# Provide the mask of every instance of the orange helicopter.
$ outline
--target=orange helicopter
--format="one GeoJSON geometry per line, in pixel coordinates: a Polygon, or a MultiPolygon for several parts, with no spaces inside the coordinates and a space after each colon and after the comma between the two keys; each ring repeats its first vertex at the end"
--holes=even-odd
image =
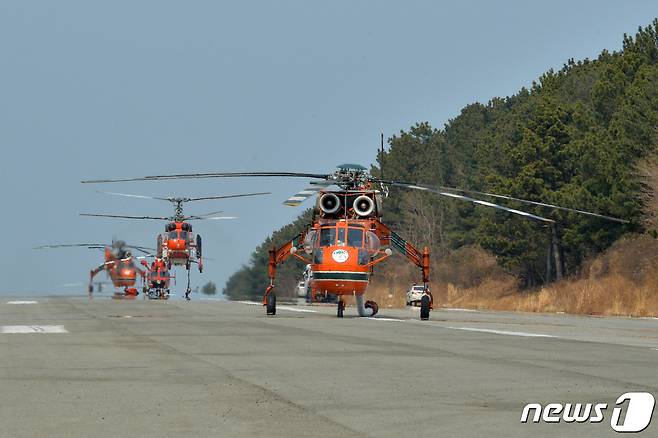
{"type": "Polygon", "coordinates": [[[90,271],[90,279],[88,289],[90,297],[93,293],[94,276],[104,270],[116,288],[123,288],[123,293],[115,292],[114,296],[117,298],[135,298],[139,293],[135,286],[138,274],[144,284],[146,273],[135,264],[134,259],[144,259],[147,256],[133,256],[131,250],[136,250],[150,256],[154,249],[139,246],[127,245],[123,240],[114,240],[110,245],[98,243],[64,244],[62,245],[46,245],[37,247],[34,249],[66,248],[67,247],[85,247],[91,249],[100,249],[104,250],[104,254],[105,262],[90,271]]]}
{"type": "Polygon", "coordinates": [[[183,212],[183,204],[194,201],[226,199],[232,198],[256,196],[270,194],[266,192],[191,198],[183,197],[157,197],[111,192],[98,192],[111,195],[145,199],[152,199],[172,202],[175,206],[175,214],[170,217],[136,216],[101,214],[81,213],[81,216],[116,218],[144,220],[166,220],[165,232],[158,235],[157,240],[156,260],[161,260],[169,270],[173,266],[185,266],[187,273],[187,285],[185,297],[189,301],[191,292],[190,281],[190,269],[192,263],[196,263],[200,273],[203,272],[202,239],[200,235],[194,234],[190,220],[213,220],[236,219],[232,216],[216,216],[223,211],[217,211],[199,215],[186,216],[183,212]]]}
{"type": "Polygon", "coordinates": [[[141,264],[148,270],[146,284],[146,290],[145,292],[149,299],[161,299],[165,300],[169,298],[170,294],[169,288],[172,279],[175,279],[164,260],[156,257],[150,265],[146,260],[141,260],[141,264]]]}
{"type": "Polygon", "coordinates": [[[160,180],[235,177],[297,177],[314,179],[312,185],[286,200],[284,205],[297,206],[312,195],[318,195],[312,223],[295,237],[280,247],[270,249],[268,274],[271,281],[265,292],[263,302],[268,315],[276,315],[276,297],[274,291],[277,266],[292,255],[311,266],[312,276],[310,283],[313,294],[338,295],[337,316],[342,318],[345,308],[344,296],[354,295],[359,316],[374,316],[378,310],[377,304],[372,301],[365,301],[365,293],[375,265],[390,257],[394,248],[419,268],[424,289],[421,300],[420,315],[421,320],[428,320],[433,306],[433,298],[429,289],[430,259],[429,249],[425,248],[421,251],[405,240],[382,222],[382,199],[387,196],[389,186],[424,191],[501,210],[550,225],[554,228],[555,221],[534,214],[466,196],[462,193],[499,198],[528,204],[573,212],[624,223],[629,221],[595,213],[490,193],[388,180],[371,175],[363,166],[352,164],[343,164],[334,173],[324,174],[289,172],[241,172],[158,175],[136,178],[92,180],[83,183],[101,183],[125,181],[151,181],[160,180]],[[341,190],[333,191],[326,190],[330,185],[337,185],[341,190]]]}

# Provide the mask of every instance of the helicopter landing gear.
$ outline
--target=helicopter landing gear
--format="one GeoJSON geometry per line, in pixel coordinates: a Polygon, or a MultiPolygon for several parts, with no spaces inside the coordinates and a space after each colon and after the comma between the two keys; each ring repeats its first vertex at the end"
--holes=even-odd
{"type": "Polygon", "coordinates": [[[344,314],[345,307],[346,307],[345,303],[346,302],[341,299],[339,299],[337,303],[337,317],[339,318],[343,318],[344,314]]]}
{"type": "Polygon", "coordinates": [[[272,315],[272,316],[276,315],[276,296],[274,293],[270,293],[267,297],[266,309],[267,315],[272,315]]]}
{"type": "Polygon", "coordinates": [[[266,290],[264,298],[263,303],[266,307],[266,314],[272,316],[276,315],[276,296],[273,290],[275,285],[270,285],[266,290]]]}
{"type": "Polygon", "coordinates": [[[365,299],[363,294],[355,295],[356,305],[359,316],[364,317],[371,317],[378,313],[378,306],[376,302],[369,300],[364,302],[365,299]]]}
{"type": "Polygon", "coordinates": [[[191,291],[190,284],[190,273],[189,266],[188,264],[187,277],[187,288],[185,294],[185,298],[188,302],[189,301],[191,300],[190,295],[191,291]]]}
{"type": "Polygon", "coordinates": [[[429,295],[425,294],[421,297],[420,304],[420,319],[424,321],[429,320],[430,312],[430,299],[429,295]]]}
{"type": "Polygon", "coordinates": [[[371,309],[372,311],[371,317],[378,313],[378,307],[377,303],[371,300],[367,300],[369,301],[366,301],[365,306],[366,309],[371,309]]]}

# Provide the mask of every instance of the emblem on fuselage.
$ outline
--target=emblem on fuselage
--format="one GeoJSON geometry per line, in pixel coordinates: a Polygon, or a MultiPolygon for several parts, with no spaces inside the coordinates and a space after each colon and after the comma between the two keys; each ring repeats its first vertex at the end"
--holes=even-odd
{"type": "Polygon", "coordinates": [[[342,263],[348,260],[349,256],[349,254],[347,250],[341,249],[337,249],[332,252],[332,256],[333,260],[339,263],[342,263]]]}

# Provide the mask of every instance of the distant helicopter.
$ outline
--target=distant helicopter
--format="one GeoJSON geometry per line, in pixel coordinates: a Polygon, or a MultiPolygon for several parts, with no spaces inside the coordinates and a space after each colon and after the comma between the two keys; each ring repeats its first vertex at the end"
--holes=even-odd
{"type": "Polygon", "coordinates": [[[169,298],[170,294],[169,288],[172,279],[175,279],[164,260],[156,257],[150,265],[146,260],[141,260],[141,264],[147,269],[146,290],[145,291],[149,299],[161,299],[165,300],[169,298]]]}
{"type": "Polygon", "coordinates": [[[34,249],[43,249],[77,247],[85,247],[91,249],[100,249],[104,250],[104,254],[105,262],[90,271],[90,279],[88,287],[89,296],[93,295],[94,287],[94,277],[104,270],[116,288],[123,288],[123,293],[115,293],[115,296],[120,297],[133,298],[139,294],[138,290],[134,286],[139,275],[143,284],[146,273],[135,264],[134,260],[144,258],[153,253],[155,249],[139,246],[129,245],[125,242],[121,240],[113,240],[112,244],[92,243],[50,245],[39,246],[34,249]],[[144,256],[133,256],[131,250],[136,250],[146,255],[144,256]]]}
{"type": "Polygon", "coordinates": [[[111,192],[98,192],[103,194],[144,199],[152,199],[166,201],[173,203],[175,207],[175,214],[169,217],[137,216],[81,213],[81,216],[116,218],[144,220],[164,220],[169,222],[165,225],[165,232],[158,235],[157,242],[156,259],[162,260],[169,270],[173,266],[185,266],[187,273],[187,285],[185,296],[188,301],[191,292],[190,283],[190,269],[192,263],[196,263],[200,273],[203,272],[202,239],[200,235],[194,235],[192,225],[188,222],[192,220],[213,220],[236,219],[232,216],[215,216],[223,211],[217,211],[200,215],[183,215],[183,204],[195,201],[225,199],[265,195],[270,194],[269,192],[264,192],[191,198],[187,197],[157,197],[111,192]]]}
{"type": "Polygon", "coordinates": [[[268,315],[276,315],[276,297],[274,293],[276,267],[291,255],[310,265],[313,273],[311,284],[313,294],[338,295],[337,316],[342,318],[345,307],[344,296],[354,295],[358,314],[366,317],[375,315],[379,309],[374,301],[365,301],[364,295],[375,265],[390,257],[394,248],[420,269],[424,291],[421,301],[420,320],[427,320],[433,307],[433,298],[429,289],[430,257],[429,248],[419,250],[393,231],[380,220],[382,213],[382,198],[388,195],[388,187],[397,187],[428,192],[493,208],[552,225],[555,221],[534,214],[466,196],[462,193],[499,198],[588,215],[623,223],[625,220],[590,212],[488,193],[390,180],[373,176],[362,166],[355,164],[344,164],[332,173],[325,174],[290,172],[241,172],[158,175],[134,178],[82,181],[89,183],[235,177],[293,177],[313,179],[310,186],[287,199],[283,204],[297,206],[313,195],[318,196],[312,223],[294,238],[280,247],[270,249],[268,276],[271,280],[262,300],[268,315]],[[340,190],[334,191],[326,190],[330,185],[337,185],[340,190]]]}

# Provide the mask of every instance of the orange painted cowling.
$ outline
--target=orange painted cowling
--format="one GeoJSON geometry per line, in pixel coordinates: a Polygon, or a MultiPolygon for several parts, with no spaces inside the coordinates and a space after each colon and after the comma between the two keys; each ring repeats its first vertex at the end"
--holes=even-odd
{"type": "Polygon", "coordinates": [[[326,293],[338,295],[359,295],[365,293],[369,281],[370,271],[367,254],[363,255],[363,248],[333,245],[329,246],[316,248],[314,254],[314,260],[321,263],[312,263],[313,278],[311,282],[312,289],[317,293],[326,293]]]}

